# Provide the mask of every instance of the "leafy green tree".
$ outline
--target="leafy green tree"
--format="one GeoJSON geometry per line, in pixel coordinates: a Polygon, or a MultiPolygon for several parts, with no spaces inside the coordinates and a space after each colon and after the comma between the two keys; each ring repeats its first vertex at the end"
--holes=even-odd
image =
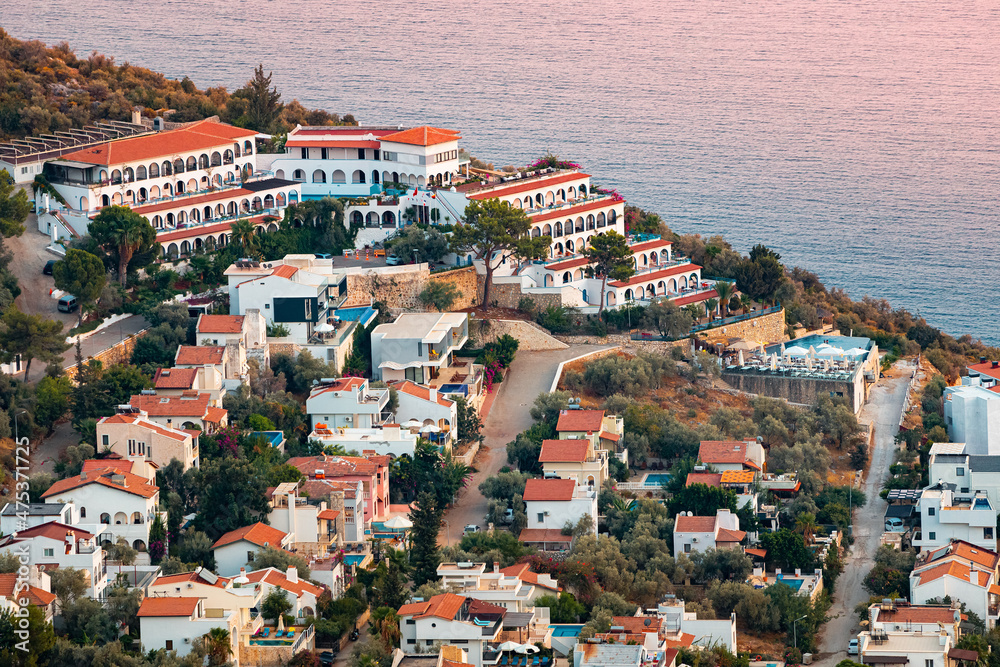
{"type": "Polygon", "coordinates": [[[531,474],[523,472],[506,472],[502,471],[493,476],[486,478],[479,486],[480,492],[487,498],[506,501],[518,494],[523,495],[527,479],[532,478],[531,474]]]}
{"type": "Polygon", "coordinates": [[[35,421],[50,430],[57,420],[64,416],[69,408],[69,398],[73,389],[72,382],[65,376],[55,378],[47,376],[40,380],[36,386],[36,400],[34,412],[35,421]]]}
{"type": "Polygon", "coordinates": [[[884,597],[898,597],[906,594],[909,589],[909,576],[904,572],[879,563],[866,575],[862,586],[873,595],[884,597]]]}
{"type": "Polygon", "coordinates": [[[719,280],[714,284],[714,288],[718,296],[718,301],[722,308],[724,317],[728,316],[730,307],[730,300],[735,294],[736,288],[734,282],[723,281],[719,280]]]}
{"type": "Polygon", "coordinates": [[[277,622],[278,618],[282,616],[291,610],[293,605],[287,598],[284,590],[275,586],[264,599],[261,605],[261,614],[265,619],[277,622]]]}
{"type": "Polygon", "coordinates": [[[533,260],[547,256],[551,240],[549,236],[530,237],[531,222],[524,210],[512,207],[507,203],[494,198],[481,201],[471,201],[464,212],[465,222],[456,226],[451,237],[451,248],[457,252],[473,252],[477,258],[483,260],[485,268],[485,279],[481,306],[489,307],[494,271],[507,260],[533,260]]]}
{"type": "Polygon", "coordinates": [[[148,266],[160,254],[160,246],[156,239],[156,232],[148,220],[128,207],[111,205],[103,207],[87,228],[92,239],[105,252],[106,260],[115,271],[120,284],[124,287],[129,272],[148,266]]]}
{"type": "Polygon", "coordinates": [[[6,169],[0,171],[0,236],[7,237],[20,236],[25,230],[24,224],[31,210],[31,204],[25,190],[16,188],[13,178],[6,169]]]}
{"type": "Polygon", "coordinates": [[[662,337],[675,339],[687,336],[690,332],[694,319],[689,311],[682,309],[669,299],[662,298],[652,301],[645,310],[643,319],[647,326],[652,326],[662,337]]]}
{"type": "Polygon", "coordinates": [[[21,312],[16,306],[11,306],[0,319],[0,361],[9,362],[20,356],[25,368],[24,381],[29,380],[31,363],[35,359],[45,362],[54,362],[60,360],[62,354],[71,346],[66,343],[60,322],[46,319],[39,315],[32,315],[21,312]]]}
{"type": "Polygon", "coordinates": [[[420,301],[426,306],[430,306],[441,312],[448,311],[457,299],[461,296],[461,292],[451,283],[433,280],[428,282],[419,295],[420,301]]]}
{"type": "Polygon", "coordinates": [[[438,505],[436,496],[431,491],[422,491],[409,514],[409,518],[413,525],[411,532],[410,562],[413,567],[413,584],[419,586],[438,579],[437,568],[440,562],[440,552],[438,541],[443,511],[438,505]]]}
{"type": "Polygon", "coordinates": [[[255,570],[272,567],[284,572],[291,566],[296,567],[300,579],[307,579],[311,578],[311,572],[304,558],[275,547],[269,546],[255,551],[253,559],[248,564],[255,570]]]}
{"type": "Polygon", "coordinates": [[[753,299],[761,301],[768,301],[772,299],[780,286],[785,280],[784,268],[779,261],[781,256],[762,245],[758,244],[750,251],[750,257],[738,265],[735,270],[735,281],[739,291],[753,299]]]}
{"type": "Polygon", "coordinates": [[[543,596],[535,600],[535,606],[546,607],[550,608],[550,618],[553,623],[577,623],[582,618],[586,617],[588,611],[587,607],[577,601],[575,597],[569,592],[562,592],[558,597],[550,595],[543,596]]]}
{"type": "Polygon", "coordinates": [[[681,511],[688,511],[693,512],[695,516],[715,516],[718,509],[728,509],[735,514],[737,498],[732,490],[709,486],[704,484],[691,484],[676,492],[667,504],[668,510],[671,515],[675,515],[681,511]]]}
{"type": "Polygon", "coordinates": [[[813,568],[815,561],[814,555],[807,547],[802,535],[787,529],[781,529],[775,532],[760,535],[761,547],[767,550],[767,562],[772,567],[779,567],[786,571],[793,571],[797,568],[808,570],[813,568]]]}
{"type": "Polygon", "coordinates": [[[281,96],[271,85],[273,72],[264,75],[263,65],[259,64],[255,70],[253,76],[237,94],[247,100],[246,121],[246,127],[264,133],[271,133],[274,129],[282,108],[280,100],[281,96]]]}
{"type": "Polygon", "coordinates": [[[20,667],[40,667],[47,664],[46,657],[55,644],[55,636],[51,623],[47,622],[41,608],[30,604],[27,609],[27,617],[15,617],[8,609],[0,613],[0,665],[16,665],[20,667]],[[27,647],[26,651],[19,650],[18,646],[22,648],[27,647]],[[18,635],[22,631],[27,635],[18,635]]]}
{"type": "Polygon", "coordinates": [[[422,262],[434,262],[439,261],[449,252],[449,242],[447,237],[439,230],[432,227],[425,229],[417,225],[409,225],[392,241],[390,246],[393,254],[404,261],[408,261],[414,258],[422,262]]]}
{"type": "Polygon", "coordinates": [[[260,258],[260,235],[256,233],[255,225],[247,219],[241,219],[231,224],[231,242],[242,249],[242,256],[252,258],[260,258]]]}
{"type": "Polygon", "coordinates": [[[232,530],[255,523],[261,515],[267,516],[269,509],[266,493],[266,481],[257,474],[251,462],[227,457],[206,461],[201,468],[201,478],[200,511],[195,519],[195,526],[214,540],[232,530]]]}
{"type": "Polygon", "coordinates": [[[514,440],[506,446],[508,464],[516,466],[523,474],[538,474],[542,473],[542,467],[538,459],[542,444],[533,440],[524,433],[519,433],[514,440]]]}
{"type": "Polygon", "coordinates": [[[67,250],[65,258],[55,263],[53,270],[54,283],[56,287],[69,293],[76,297],[81,305],[79,312],[79,322],[82,323],[84,305],[94,304],[107,283],[106,269],[100,258],[86,251],[71,248],[67,250]]]}
{"type": "MultiPolygon", "coordinates": [[[[461,396],[456,398],[457,416],[457,437],[460,442],[465,443],[471,443],[477,441],[482,442],[483,438],[481,433],[483,425],[482,421],[477,410],[469,404],[466,398],[461,396]]],[[[396,391],[394,387],[389,389],[392,392],[396,391]]]]}
{"type": "Polygon", "coordinates": [[[601,278],[601,286],[599,314],[604,311],[606,286],[609,278],[618,281],[626,281],[636,273],[632,251],[625,237],[613,230],[591,237],[586,247],[582,249],[582,254],[591,264],[588,269],[588,274],[601,278]]]}
{"type": "Polygon", "coordinates": [[[208,664],[214,667],[219,667],[230,663],[230,657],[233,653],[230,631],[221,627],[214,627],[204,636],[204,640],[208,653],[209,660],[208,664]]]}

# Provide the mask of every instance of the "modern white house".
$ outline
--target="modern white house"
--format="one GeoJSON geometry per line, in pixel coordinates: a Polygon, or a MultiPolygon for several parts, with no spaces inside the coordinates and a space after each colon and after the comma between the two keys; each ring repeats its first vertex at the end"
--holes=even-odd
{"type": "Polygon", "coordinates": [[[313,426],[323,422],[329,429],[349,428],[371,429],[396,420],[386,409],[389,399],[390,390],[383,388],[372,388],[366,378],[346,377],[336,379],[324,380],[312,387],[306,403],[306,411],[313,426]]]}
{"type": "Polygon", "coordinates": [[[467,597],[505,607],[510,612],[532,612],[536,598],[548,595],[556,595],[562,590],[552,575],[532,573],[527,563],[501,569],[496,562],[489,569],[486,563],[450,562],[440,564],[437,569],[437,573],[445,590],[467,597]]]}
{"type": "Polygon", "coordinates": [[[56,596],[50,592],[50,580],[47,574],[39,573],[38,568],[31,567],[27,580],[19,580],[19,575],[15,573],[0,574],[0,613],[9,613],[15,616],[21,614],[21,609],[30,605],[34,605],[43,611],[45,621],[52,622],[54,616],[56,596]]]}
{"type": "Polygon", "coordinates": [[[279,485],[273,489],[269,489],[269,504],[268,525],[289,535],[288,543],[304,556],[325,556],[330,548],[335,548],[343,542],[343,511],[329,508],[326,500],[319,498],[315,499],[300,495],[299,484],[294,482],[286,482],[279,485]]]}
{"type": "Polygon", "coordinates": [[[500,612],[473,613],[474,605],[477,601],[465,596],[445,592],[426,600],[403,605],[397,612],[400,624],[401,646],[406,652],[426,651],[437,643],[462,648],[468,652],[469,664],[482,667],[488,644],[495,644],[502,631],[505,608],[499,607],[500,612]]]}
{"type": "Polygon", "coordinates": [[[920,530],[914,534],[912,544],[920,550],[933,549],[944,546],[955,540],[964,541],[989,550],[996,549],[997,512],[984,492],[960,494],[953,484],[941,482],[924,488],[917,504],[917,512],[920,518],[920,530]]]}
{"type": "Polygon", "coordinates": [[[995,626],[1000,608],[1000,589],[997,585],[997,570],[1000,557],[995,551],[984,549],[964,542],[954,542],[949,545],[935,550],[921,553],[918,557],[916,565],[910,576],[910,601],[914,604],[925,604],[932,600],[943,600],[946,596],[966,603],[967,609],[979,615],[990,629],[995,626]]]}
{"type": "Polygon", "coordinates": [[[937,605],[912,605],[908,603],[891,600],[869,605],[869,619],[870,627],[880,627],[887,632],[936,632],[943,629],[955,643],[961,635],[961,623],[963,615],[957,603],[953,606],[937,605]]]}
{"type": "Polygon", "coordinates": [[[238,667],[240,651],[239,614],[235,611],[224,610],[210,616],[206,612],[206,603],[199,597],[146,597],[141,603],[138,613],[141,643],[144,651],[166,650],[175,652],[178,657],[186,656],[192,650],[192,643],[202,637],[214,628],[222,628],[229,632],[232,654],[232,665],[238,667]]]}
{"type": "Polygon", "coordinates": [[[35,503],[19,504],[15,502],[7,502],[0,512],[0,534],[7,535],[29,528],[55,521],[63,524],[72,525],[76,523],[79,515],[75,507],[72,503],[59,504],[55,503],[35,503]]]}
{"type": "Polygon", "coordinates": [[[122,538],[131,546],[141,552],[145,552],[149,543],[149,526],[159,514],[166,526],[166,512],[158,512],[159,500],[159,488],[147,479],[129,472],[109,468],[84,469],[79,475],[56,481],[42,496],[45,501],[58,504],[73,503],[78,509],[81,521],[98,522],[107,526],[101,537],[102,545],[117,543],[122,538]]]}
{"type": "MultiPolygon", "coordinates": [[[[858,633],[859,656],[864,664],[877,665],[897,664],[908,665],[921,665],[925,667],[950,667],[955,663],[954,656],[950,654],[955,650],[952,638],[947,632],[938,629],[923,631],[890,631],[874,628],[858,633]]],[[[972,650],[972,655],[978,655],[972,650]]]]}
{"type": "Polygon", "coordinates": [[[458,405],[454,398],[456,394],[444,394],[449,385],[436,384],[429,386],[421,385],[409,380],[391,382],[392,387],[396,389],[398,406],[395,412],[396,422],[401,424],[421,422],[420,432],[421,436],[443,447],[445,451],[449,451],[455,439],[461,435],[457,432],[458,418],[458,405]]]}
{"type": "Polygon", "coordinates": [[[109,451],[122,458],[139,457],[160,467],[164,467],[175,459],[181,462],[185,470],[199,466],[199,431],[183,429],[183,423],[173,423],[173,417],[160,417],[171,421],[169,426],[152,420],[147,413],[132,409],[107,417],[101,418],[97,424],[97,437],[99,449],[109,451]]]}
{"type": "MultiPolygon", "coordinates": [[[[693,635],[692,645],[707,647],[723,645],[731,652],[738,653],[735,612],[727,618],[713,619],[697,619],[697,613],[686,611],[684,600],[668,596],[658,606],[655,612],[657,617],[663,620],[663,631],[667,636],[678,633],[693,635]]],[[[641,607],[636,612],[635,619],[644,619],[651,615],[652,610],[644,611],[641,607]]],[[[619,618],[615,617],[615,623],[619,623],[619,618]]]]}
{"type": "Polygon", "coordinates": [[[957,494],[965,496],[980,492],[985,493],[993,507],[1000,507],[1000,457],[985,455],[968,455],[966,443],[936,443],[931,447],[928,466],[928,480],[953,485],[957,494]]]}
{"type": "Polygon", "coordinates": [[[674,553],[678,554],[727,548],[740,548],[740,544],[746,536],[746,532],[739,529],[739,518],[727,509],[718,509],[716,516],[695,516],[688,512],[682,512],[675,518],[674,537],[674,553]]]}
{"type": "Polygon", "coordinates": [[[402,313],[394,322],[376,326],[371,333],[372,361],[374,378],[386,381],[409,380],[417,384],[429,384],[440,376],[466,369],[452,369],[453,354],[468,341],[468,315],[464,313],[402,313]]]}
{"type": "Polygon", "coordinates": [[[241,569],[247,568],[255,553],[266,548],[285,549],[290,543],[290,537],[287,533],[259,522],[229,532],[221,536],[213,545],[212,549],[218,574],[225,576],[237,576],[241,569]]]}
{"type": "Polygon", "coordinates": [[[17,555],[27,554],[29,563],[48,569],[61,568],[75,568],[84,572],[88,588],[87,596],[96,599],[102,598],[107,584],[105,554],[100,544],[103,540],[105,525],[86,524],[86,529],[78,525],[69,525],[52,521],[20,531],[15,535],[10,535],[0,538],[0,551],[17,555]]]}
{"type": "Polygon", "coordinates": [[[1000,455],[1000,394],[995,390],[997,385],[993,384],[988,388],[981,385],[981,377],[963,377],[961,386],[946,388],[944,394],[944,415],[949,435],[954,442],[966,443],[966,451],[969,455],[992,456],[1000,455]]]}
{"type": "Polygon", "coordinates": [[[575,479],[529,479],[526,483],[523,499],[525,503],[528,520],[525,530],[561,530],[568,525],[576,526],[583,517],[590,516],[592,520],[592,531],[596,536],[598,519],[597,512],[597,494],[599,490],[585,485],[579,485],[575,479]]]}
{"type": "Polygon", "coordinates": [[[345,427],[331,428],[322,423],[318,423],[308,437],[310,441],[316,441],[331,447],[341,446],[346,451],[364,455],[368,454],[383,455],[395,458],[404,455],[412,458],[416,450],[418,435],[395,424],[387,424],[374,428],[357,428],[345,427]]]}
{"type": "Polygon", "coordinates": [[[241,575],[246,577],[250,582],[260,584],[262,588],[262,594],[265,598],[275,589],[281,590],[291,605],[290,615],[299,618],[317,615],[317,602],[322,594],[324,589],[308,581],[300,580],[297,569],[293,566],[289,566],[285,572],[272,567],[254,571],[247,572],[241,575]]]}

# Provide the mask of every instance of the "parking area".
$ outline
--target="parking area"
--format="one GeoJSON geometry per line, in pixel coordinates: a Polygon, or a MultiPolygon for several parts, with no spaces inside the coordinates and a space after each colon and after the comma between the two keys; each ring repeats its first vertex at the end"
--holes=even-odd
{"type": "Polygon", "coordinates": [[[62,322],[66,331],[75,326],[78,319],[78,313],[61,313],[57,311],[57,300],[51,298],[50,291],[55,288],[52,276],[43,275],[42,271],[47,261],[61,258],[46,249],[50,241],[49,237],[38,232],[35,215],[31,214],[25,224],[26,230],[20,237],[4,238],[4,245],[14,258],[10,265],[10,269],[17,278],[22,293],[14,301],[22,312],[40,315],[62,322]]]}

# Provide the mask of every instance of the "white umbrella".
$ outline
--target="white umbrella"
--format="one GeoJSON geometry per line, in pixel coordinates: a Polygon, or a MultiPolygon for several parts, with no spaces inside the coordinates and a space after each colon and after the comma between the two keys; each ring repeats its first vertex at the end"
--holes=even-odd
{"type": "Polygon", "coordinates": [[[784,354],[791,356],[803,356],[808,354],[808,350],[800,346],[793,346],[784,350],[784,354]]]}
{"type": "Polygon", "coordinates": [[[408,429],[421,427],[424,423],[416,419],[412,419],[402,424],[403,427],[408,429]]]}
{"type": "Polygon", "coordinates": [[[776,354],[772,354],[770,360],[770,368],[772,371],[777,370],[778,358],[776,354]]]}
{"type": "Polygon", "coordinates": [[[807,352],[808,356],[815,357],[816,355],[816,350],[811,344],[807,352]]]}
{"type": "Polygon", "coordinates": [[[507,651],[512,651],[517,649],[521,646],[519,643],[511,641],[507,641],[500,644],[497,649],[502,652],[507,651]]]}
{"type": "Polygon", "coordinates": [[[434,433],[439,432],[442,430],[435,425],[431,424],[422,427],[420,430],[421,433],[434,433]]]}
{"type": "Polygon", "coordinates": [[[285,628],[283,617],[284,617],[284,614],[279,614],[278,618],[277,627],[278,632],[283,632],[285,628]]]}
{"type": "Polygon", "coordinates": [[[806,358],[806,366],[807,370],[811,371],[813,367],[812,361],[812,357],[808,356],[806,358]]]}
{"type": "Polygon", "coordinates": [[[830,346],[832,347],[823,348],[817,351],[816,356],[821,357],[841,357],[844,355],[844,351],[839,348],[837,348],[830,346]]]}
{"type": "Polygon", "coordinates": [[[531,653],[535,653],[539,651],[537,647],[531,644],[526,644],[522,645],[518,645],[514,650],[518,653],[523,654],[531,653]]]}
{"type": "MultiPolygon", "coordinates": [[[[408,529],[413,527],[413,523],[402,515],[398,515],[391,518],[382,525],[387,528],[394,529],[392,530],[408,529]]],[[[500,650],[506,650],[505,648],[500,650]]]]}
{"type": "Polygon", "coordinates": [[[738,352],[738,356],[737,358],[739,367],[740,366],[744,366],[745,362],[744,357],[743,350],[739,350],[738,352]]]}
{"type": "Polygon", "coordinates": [[[780,356],[785,356],[786,352],[785,342],[781,342],[780,349],[780,356]]]}
{"type": "Polygon", "coordinates": [[[324,322],[319,324],[314,327],[314,331],[320,333],[324,333],[331,332],[335,331],[335,327],[327,322],[324,322]]]}
{"type": "Polygon", "coordinates": [[[866,355],[869,351],[863,348],[857,347],[845,351],[844,355],[851,356],[855,356],[866,355]]]}

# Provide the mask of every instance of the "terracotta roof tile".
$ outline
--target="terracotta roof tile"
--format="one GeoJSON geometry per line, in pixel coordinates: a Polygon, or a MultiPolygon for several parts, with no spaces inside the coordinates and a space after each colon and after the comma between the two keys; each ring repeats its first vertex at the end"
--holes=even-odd
{"type": "Polygon", "coordinates": [[[354,377],[346,377],[338,379],[334,382],[314,388],[311,392],[310,398],[326,393],[342,391],[353,390],[364,385],[367,381],[366,379],[354,377]]]}
{"type": "Polygon", "coordinates": [[[694,272],[701,268],[699,265],[688,263],[646,273],[636,275],[632,277],[627,281],[609,281],[609,285],[616,287],[624,287],[657,280],[674,275],[690,273],[694,272]]]}
{"type": "Polygon", "coordinates": [[[198,333],[242,333],[245,316],[233,315],[201,315],[198,321],[197,328],[198,333]]]}
{"type": "Polygon", "coordinates": [[[642,242],[631,245],[630,249],[633,253],[656,249],[663,247],[670,247],[673,243],[661,238],[642,242]]]}
{"type": "Polygon", "coordinates": [[[716,516],[679,516],[676,517],[674,533],[714,533],[716,522],[716,516]]]}
{"type": "Polygon", "coordinates": [[[753,470],[741,470],[739,471],[724,471],[721,475],[721,482],[724,484],[728,483],[739,484],[748,484],[753,482],[756,474],[753,470]]]}
{"type": "Polygon", "coordinates": [[[713,289],[711,290],[690,295],[670,299],[674,304],[680,307],[692,303],[699,302],[718,297],[717,291],[713,289]]]}
{"type": "Polygon", "coordinates": [[[469,199],[480,200],[503,197],[556,186],[565,183],[590,178],[590,175],[580,172],[565,173],[555,172],[548,177],[527,179],[512,182],[505,187],[496,187],[500,184],[492,184],[486,187],[495,187],[497,189],[490,189],[482,188],[472,190],[468,196],[469,199]]]}
{"type": "Polygon", "coordinates": [[[147,413],[151,416],[190,417],[204,418],[209,409],[208,405],[211,399],[210,393],[200,393],[195,397],[188,397],[176,396],[170,397],[155,395],[133,395],[129,402],[132,407],[137,408],[147,413]]]}
{"type": "Polygon", "coordinates": [[[450,130],[425,126],[412,128],[384,136],[380,138],[382,142],[389,142],[423,146],[430,146],[455,141],[461,138],[458,132],[450,130]]]}
{"type": "Polygon", "coordinates": [[[130,460],[126,460],[118,458],[107,458],[103,459],[88,459],[83,462],[81,472],[88,472],[105,469],[131,473],[134,462],[130,460]]]}
{"type": "Polygon", "coordinates": [[[556,586],[554,587],[546,583],[541,583],[538,574],[530,569],[530,565],[526,563],[522,563],[499,570],[504,575],[517,577],[523,582],[550,590],[561,591],[563,588],[556,586]]]}
{"type": "Polygon", "coordinates": [[[155,497],[159,490],[157,486],[150,484],[147,479],[128,472],[124,472],[109,468],[102,468],[83,472],[79,475],[56,481],[46,492],[42,494],[42,498],[47,498],[92,484],[98,484],[105,487],[149,499],[155,497]],[[113,476],[119,476],[123,478],[122,485],[113,481],[113,476]]]}
{"type": "Polygon", "coordinates": [[[236,139],[248,139],[256,135],[255,131],[209,121],[203,121],[173,130],[112,141],[63,155],[60,160],[80,162],[99,165],[114,165],[146,160],[175,159],[177,153],[185,153],[216,148],[221,151],[231,147],[236,139]]]}
{"type": "Polygon", "coordinates": [[[690,486],[694,484],[705,484],[706,486],[719,487],[722,479],[722,474],[718,473],[708,473],[692,472],[687,475],[685,486],[690,486]]]}
{"type": "Polygon", "coordinates": [[[745,463],[748,459],[748,448],[747,443],[739,441],[701,441],[698,457],[703,463],[745,463]]]}
{"type": "Polygon", "coordinates": [[[180,346],[175,357],[175,366],[183,366],[188,365],[192,366],[213,365],[222,364],[224,355],[225,348],[220,346],[180,346]]]}
{"type": "MultiPolygon", "coordinates": [[[[148,218],[153,214],[164,211],[174,210],[180,208],[189,209],[216,202],[224,202],[231,199],[245,198],[254,196],[256,192],[246,189],[233,187],[198,195],[135,207],[133,210],[137,213],[148,218]]],[[[205,231],[200,229],[201,233],[205,231]]]]}
{"type": "Polygon", "coordinates": [[[293,276],[298,272],[298,268],[294,266],[288,265],[282,265],[272,271],[271,275],[287,279],[289,279],[293,276]]]}
{"type": "MultiPolygon", "coordinates": [[[[397,390],[412,396],[420,398],[424,400],[430,401],[430,392],[428,387],[413,382],[408,380],[404,380],[391,383],[397,390]]],[[[445,407],[451,407],[455,402],[446,398],[438,391],[436,402],[445,407]]]]}
{"type": "Polygon", "coordinates": [[[207,423],[220,424],[228,414],[227,409],[216,407],[208,407],[204,418],[207,423]]]}
{"type": "Polygon", "coordinates": [[[733,530],[724,528],[720,528],[716,536],[716,543],[737,543],[742,541],[746,536],[746,531],[733,530]]]}
{"type": "Polygon", "coordinates": [[[596,432],[601,430],[603,422],[604,414],[604,410],[561,410],[556,427],[556,432],[596,432]]]}
{"type": "Polygon", "coordinates": [[[218,588],[224,588],[231,579],[223,577],[216,577],[215,583],[211,583],[202,577],[199,570],[171,575],[167,575],[159,576],[153,583],[153,585],[166,585],[186,582],[199,583],[218,588]]]}
{"type": "Polygon", "coordinates": [[[298,597],[302,597],[303,594],[308,593],[318,597],[323,593],[324,589],[307,581],[301,580],[293,582],[288,579],[285,573],[275,568],[269,568],[246,573],[246,577],[252,582],[263,582],[293,593],[298,597]]]}
{"type": "Polygon", "coordinates": [[[269,546],[280,549],[284,540],[288,536],[284,532],[260,522],[228,532],[219,538],[212,548],[215,549],[243,540],[262,547],[269,546]]]}
{"type": "Polygon", "coordinates": [[[935,623],[952,624],[956,622],[956,614],[961,613],[956,610],[946,606],[918,606],[902,606],[891,609],[880,610],[878,616],[878,622],[895,623],[917,623],[928,624],[935,623]]]}
{"type": "Polygon", "coordinates": [[[586,460],[589,448],[589,441],[582,439],[576,440],[543,440],[538,460],[542,463],[551,462],[575,462],[582,463],[586,460]]]}
{"type": "Polygon", "coordinates": [[[613,616],[611,625],[614,627],[623,627],[625,632],[629,634],[658,633],[663,624],[663,619],[658,617],[638,616],[613,616]]]}
{"type": "Polygon", "coordinates": [[[137,614],[138,617],[186,617],[195,614],[200,598],[195,597],[145,597],[142,602],[137,614]]]}
{"type": "Polygon", "coordinates": [[[563,535],[561,530],[557,529],[534,529],[524,528],[519,535],[519,541],[527,543],[556,542],[561,542],[568,543],[572,542],[572,535],[563,535]]]}
{"type": "Polygon", "coordinates": [[[427,602],[406,604],[399,609],[396,615],[412,615],[416,618],[436,617],[449,620],[453,619],[466,601],[466,597],[449,593],[432,596],[427,602]]]}
{"type": "Polygon", "coordinates": [[[571,218],[595,210],[613,207],[621,203],[611,198],[601,198],[603,199],[584,201],[579,203],[571,204],[569,207],[547,212],[543,212],[536,214],[529,214],[529,218],[532,224],[537,224],[553,220],[560,220],[567,217],[571,218]]]}
{"type": "Polygon", "coordinates": [[[25,539],[42,536],[65,543],[66,534],[72,533],[75,539],[87,541],[93,539],[94,535],[84,530],[55,521],[52,521],[22,530],[17,532],[18,539],[25,538],[25,539]]]}
{"type": "MultiPolygon", "coordinates": [[[[42,607],[48,606],[56,599],[55,595],[43,589],[29,585],[26,592],[23,588],[18,592],[17,597],[27,597],[31,604],[42,607]]],[[[5,597],[9,600],[15,599],[15,588],[18,583],[18,576],[15,572],[10,574],[0,574],[0,596],[5,597]]]]}
{"type": "Polygon", "coordinates": [[[146,430],[154,432],[159,435],[179,441],[185,441],[189,436],[180,430],[164,426],[142,417],[136,414],[116,414],[102,419],[98,421],[98,425],[112,424],[130,424],[138,426],[146,430]]]}
{"type": "Polygon", "coordinates": [[[194,368],[173,368],[169,369],[159,368],[154,375],[154,385],[156,389],[188,389],[192,388],[197,377],[198,369],[194,368]]]}
{"type": "Polygon", "coordinates": [[[527,502],[532,501],[571,501],[577,484],[573,479],[529,479],[526,483],[523,500],[527,502]]]}

